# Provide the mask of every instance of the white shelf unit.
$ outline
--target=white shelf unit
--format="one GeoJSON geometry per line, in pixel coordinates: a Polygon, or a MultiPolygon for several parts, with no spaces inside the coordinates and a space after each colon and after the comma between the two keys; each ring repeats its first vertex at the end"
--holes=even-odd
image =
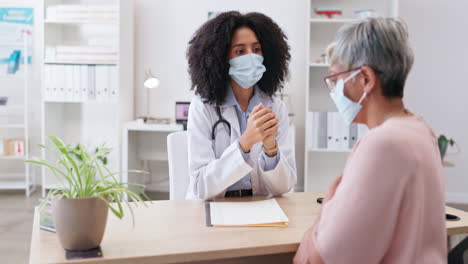
{"type": "Polygon", "coordinates": [[[0,124],[0,128],[15,128],[22,129],[26,128],[26,124],[0,124]]]}
{"type": "Polygon", "coordinates": [[[25,157],[23,156],[10,156],[0,155],[0,160],[25,160],[25,157]]]}
{"type": "MultiPolygon", "coordinates": [[[[120,171],[121,149],[120,150],[121,134],[124,123],[133,120],[133,41],[133,0],[43,0],[44,22],[44,33],[42,47],[44,54],[42,61],[43,68],[42,77],[42,143],[49,146],[51,144],[47,137],[51,135],[58,136],[66,143],[73,146],[82,142],[90,151],[105,142],[107,147],[111,147],[112,151],[108,158],[108,166],[113,171],[120,171]],[[99,100],[84,98],[72,101],[63,99],[48,99],[45,95],[45,65],[85,65],[89,66],[104,65],[116,67],[116,78],[108,77],[118,88],[118,94],[111,100],[99,100]],[[117,50],[117,63],[103,63],[91,60],[87,60],[74,63],[46,59],[45,49],[50,46],[112,46],[117,50]],[[79,5],[94,6],[112,5],[118,8],[118,19],[114,22],[90,21],[70,21],[52,20],[47,17],[46,11],[48,7],[57,5],[79,5]]],[[[42,167],[41,175],[42,195],[46,195],[46,190],[57,186],[59,182],[54,175],[42,167]]],[[[52,161],[57,158],[42,149],[42,156],[47,160],[52,161]]]]}
{"type": "MultiPolygon", "coordinates": [[[[25,183],[25,181],[8,181],[4,182],[0,182],[0,190],[25,190],[29,189],[32,191],[34,191],[35,185],[34,186],[33,182],[25,183]]],[[[20,177],[24,175],[25,174],[11,174],[6,176],[10,177],[20,177]]]]}
{"type": "MultiPolygon", "coordinates": [[[[306,108],[306,117],[309,112],[337,112],[336,108],[329,95],[329,92],[324,83],[323,78],[328,75],[328,65],[317,61],[321,55],[325,53],[327,47],[333,40],[338,29],[343,25],[357,20],[358,18],[354,15],[354,11],[367,8],[374,9],[379,16],[397,16],[398,12],[398,0],[353,0],[349,1],[341,0],[308,0],[309,9],[307,21],[309,21],[309,25],[307,33],[308,37],[307,63],[306,108]],[[343,13],[341,16],[335,16],[331,19],[316,15],[313,10],[318,7],[327,8],[341,8],[343,13]]],[[[309,141],[313,139],[307,137],[310,133],[310,126],[306,125],[306,138],[304,180],[304,191],[322,191],[326,190],[333,180],[341,174],[350,151],[349,149],[340,150],[328,149],[309,148],[309,141]]]]}
{"type": "Polygon", "coordinates": [[[25,159],[29,158],[30,152],[29,128],[28,101],[30,85],[30,65],[27,60],[31,54],[31,33],[25,32],[22,35],[22,43],[0,43],[1,47],[9,47],[21,50],[22,63],[19,67],[19,70],[13,75],[5,75],[0,76],[0,80],[2,83],[1,91],[9,96],[7,104],[0,106],[0,119],[2,120],[0,124],[0,133],[2,138],[19,138],[24,140],[24,156],[0,156],[0,168],[8,172],[0,172],[0,190],[25,190],[25,195],[28,196],[35,190],[35,175],[31,168],[30,164],[24,162],[25,159]],[[22,172],[15,172],[18,170],[22,170],[22,172]],[[25,180],[18,180],[23,177],[25,180]],[[18,89],[21,85],[23,89],[18,89]],[[22,85],[17,84],[22,83],[22,85]]]}

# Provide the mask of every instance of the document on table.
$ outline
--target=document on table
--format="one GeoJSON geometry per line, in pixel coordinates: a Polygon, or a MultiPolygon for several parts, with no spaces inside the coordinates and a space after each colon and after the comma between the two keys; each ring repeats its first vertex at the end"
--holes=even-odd
{"type": "Polygon", "coordinates": [[[267,199],[269,200],[256,201],[234,202],[209,202],[209,212],[207,209],[207,217],[210,217],[212,227],[213,226],[287,226],[289,220],[275,199],[267,199]]]}

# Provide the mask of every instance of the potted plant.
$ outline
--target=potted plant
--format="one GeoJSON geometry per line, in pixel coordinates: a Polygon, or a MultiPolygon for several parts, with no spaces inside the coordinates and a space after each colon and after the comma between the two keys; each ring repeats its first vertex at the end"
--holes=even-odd
{"type": "Polygon", "coordinates": [[[444,135],[443,134],[438,137],[438,144],[440,152],[441,158],[443,161],[448,147],[449,144],[452,147],[456,144],[454,140],[453,139],[449,139],[444,135]]]}
{"type": "MultiPolygon", "coordinates": [[[[55,227],[62,247],[68,250],[86,250],[98,247],[102,240],[106,225],[109,210],[120,219],[125,215],[122,204],[127,196],[134,201],[144,203],[143,198],[148,199],[142,190],[142,185],[131,184],[137,191],[130,190],[130,184],[118,182],[117,177],[118,173],[111,172],[107,166],[107,155],[111,152],[111,148],[106,148],[104,144],[97,148],[94,153],[88,153],[80,143],[75,147],[67,146],[58,138],[54,136],[49,136],[49,140],[53,143],[51,147],[40,145],[44,149],[57,154],[58,159],[55,163],[43,159],[35,158],[26,162],[44,166],[56,176],[61,182],[60,187],[49,191],[40,208],[42,212],[47,201],[52,200],[52,210],[55,227]]],[[[132,205],[125,201],[131,213],[133,218],[132,205]]]]}

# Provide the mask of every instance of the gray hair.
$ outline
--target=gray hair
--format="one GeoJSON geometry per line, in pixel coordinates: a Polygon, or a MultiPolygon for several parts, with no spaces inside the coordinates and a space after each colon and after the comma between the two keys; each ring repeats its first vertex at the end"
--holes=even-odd
{"type": "Polygon", "coordinates": [[[394,97],[403,97],[403,90],[407,76],[411,69],[414,59],[414,55],[409,43],[407,27],[401,19],[377,17],[378,18],[367,18],[341,27],[336,36],[334,41],[327,49],[328,57],[331,65],[339,63],[349,69],[360,67],[366,65],[372,68],[376,73],[381,83],[383,95],[389,98],[394,97]]]}

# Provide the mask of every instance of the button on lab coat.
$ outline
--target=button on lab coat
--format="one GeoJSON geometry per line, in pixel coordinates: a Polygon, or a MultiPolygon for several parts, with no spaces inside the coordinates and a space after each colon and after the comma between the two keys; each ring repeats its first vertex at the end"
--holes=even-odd
{"type": "Polygon", "coordinates": [[[244,160],[239,145],[240,130],[239,123],[236,113],[235,106],[220,106],[222,116],[231,124],[231,132],[229,136],[229,129],[224,123],[217,125],[215,132],[215,140],[212,140],[212,127],[219,119],[214,105],[203,102],[201,98],[197,96],[192,100],[189,111],[188,130],[189,171],[190,179],[186,199],[201,199],[205,200],[217,197],[224,197],[227,188],[245,176],[250,173],[253,195],[281,195],[292,190],[297,180],[297,175],[293,142],[289,130],[288,112],[283,102],[276,98],[271,99],[262,93],[263,106],[272,108],[279,118],[280,125],[276,139],[278,143],[279,160],[275,168],[264,172],[264,160],[261,156],[262,148],[262,142],[257,143],[251,148],[248,160],[244,160]]]}

